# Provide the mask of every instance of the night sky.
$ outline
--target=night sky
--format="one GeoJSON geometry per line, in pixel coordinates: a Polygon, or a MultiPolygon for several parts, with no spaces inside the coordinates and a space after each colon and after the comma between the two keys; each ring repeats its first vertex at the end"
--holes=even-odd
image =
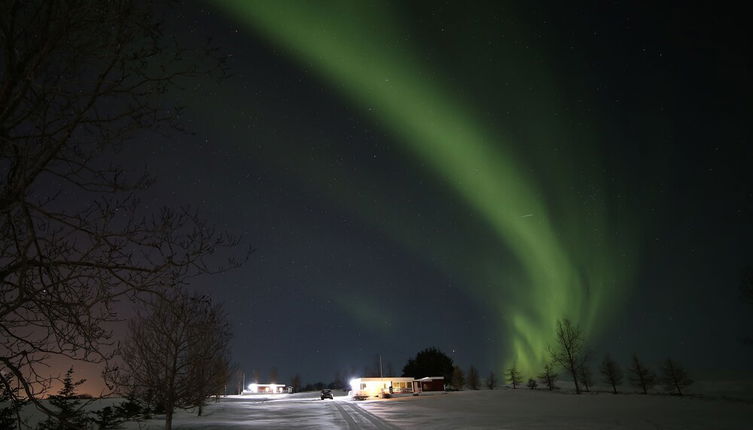
{"type": "Polygon", "coordinates": [[[337,371],[355,377],[379,355],[398,374],[410,355],[435,345],[465,368],[473,363],[483,374],[517,363],[525,375],[540,371],[557,318],[569,317],[584,328],[597,363],[607,351],[625,364],[634,351],[653,364],[671,355],[699,374],[751,370],[753,349],[739,340],[753,331],[753,308],[740,302],[738,288],[744,267],[753,264],[753,152],[751,148],[751,36],[744,13],[714,3],[699,7],[611,2],[516,4],[509,2],[332,2],[213,1],[189,3],[172,12],[168,32],[189,47],[209,37],[229,57],[230,78],[220,83],[199,79],[169,100],[187,107],[183,122],[193,135],[150,136],[134,141],[119,155],[126,167],[147,165],[159,180],[145,200],[150,206],[192,204],[219,227],[240,235],[256,250],[243,268],[193,283],[225,305],[233,328],[233,360],[249,374],[255,368],[263,377],[275,366],[284,382],[298,372],[305,382],[331,381],[337,371]]]}

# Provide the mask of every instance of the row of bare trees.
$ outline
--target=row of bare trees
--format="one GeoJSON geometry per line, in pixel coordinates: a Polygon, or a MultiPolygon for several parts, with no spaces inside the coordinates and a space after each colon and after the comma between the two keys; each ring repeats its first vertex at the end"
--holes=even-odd
{"type": "MultiPolygon", "coordinates": [[[[107,2],[40,0],[0,0],[0,207],[0,387],[13,405],[27,400],[65,425],[63,416],[38,399],[46,395],[55,378],[48,370],[50,360],[62,358],[111,366],[118,348],[111,329],[119,321],[118,311],[124,301],[150,305],[153,311],[131,326],[132,342],[126,349],[130,361],[144,345],[135,343],[136,332],[152,343],[152,357],[208,356],[205,347],[215,347],[228,336],[218,308],[202,298],[184,294],[181,287],[194,277],[240,265],[248,254],[222,262],[215,257],[238,244],[238,239],[215,230],[193,210],[164,208],[156,212],[146,211],[139,197],[154,181],[146,172],[133,174],[115,162],[119,151],[145,132],[180,129],[180,109],[165,105],[162,95],[193,77],[223,73],[223,59],[204,49],[187,51],[165,38],[155,5],[149,0],[115,0],[107,2]],[[156,329],[160,320],[166,335],[174,336],[175,323],[185,325],[179,340],[161,343],[145,332],[156,329]],[[199,312],[205,321],[214,321],[217,331],[210,333],[184,318],[190,312],[199,312]]],[[[189,366],[171,369],[178,388],[178,375],[208,381],[210,368],[189,366]]],[[[133,388],[145,386],[138,371],[154,366],[146,359],[143,367],[130,366],[133,388]]],[[[178,400],[169,396],[159,399],[167,405],[178,400]]],[[[220,357],[227,354],[226,347],[218,349],[220,357]]]]}
{"type": "MultiPolygon", "coordinates": [[[[693,382],[689,377],[685,369],[675,360],[667,359],[661,368],[661,373],[658,375],[634,354],[627,369],[629,384],[645,395],[658,384],[663,384],[665,391],[681,395],[685,394],[686,390],[693,382]]],[[[599,370],[602,383],[608,386],[614,394],[619,394],[618,387],[622,386],[625,380],[623,368],[608,354],[600,363],[599,370]]],[[[551,362],[545,364],[542,372],[527,381],[527,388],[536,389],[540,383],[550,390],[558,389],[557,382],[559,375],[556,371],[556,367],[551,362]]],[[[581,391],[590,392],[595,384],[591,370],[587,363],[581,363],[577,370],[581,391]]],[[[517,388],[523,384],[523,376],[516,366],[513,366],[506,371],[506,380],[513,388],[517,388]]]]}
{"type": "MultiPolygon", "coordinates": [[[[555,335],[556,343],[549,347],[550,360],[545,364],[542,372],[534,378],[529,378],[527,386],[532,389],[537,388],[539,381],[550,390],[555,390],[558,377],[557,369],[562,369],[569,375],[573,382],[576,393],[579,394],[583,391],[590,392],[594,384],[593,376],[589,362],[589,355],[585,350],[585,341],[582,329],[567,319],[557,320],[555,335]]],[[[689,377],[686,370],[674,359],[665,359],[659,376],[634,353],[627,371],[630,384],[645,394],[659,383],[663,384],[666,391],[682,395],[693,382],[689,377]]],[[[599,369],[603,382],[609,386],[614,394],[618,394],[618,386],[623,385],[624,375],[622,368],[610,355],[606,355],[600,364],[599,369]]],[[[521,373],[514,364],[506,373],[506,379],[515,389],[524,382],[521,373]]]]}
{"type": "MultiPolygon", "coordinates": [[[[590,392],[595,382],[590,364],[589,354],[585,350],[585,341],[582,329],[567,319],[558,320],[555,332],[556,344],[548,348],[550,358],[540,373],[528,379],[526,386],[531,389],[537,389],[540,383],[549,390],[558,389],[557,384],[560,369],[564,370],[572,379],[576,393],[590,392]]],[[[660,376],[658,375],[634,354],[627,369],[628,382],[645,395],[658,384],[663,384],[666,391],[682,395],[693,382],[685,370],[676,360],[668,359],[662,364],[660,376]]],[[[610,387],[614,394],[618,394],[618,387],[624,383],[623,369],[610,355],[606,355],[600,364],[599,371],[603,383],[610,387]]],[[[473,390],[479,389],[481,384],[479,374],[475,367],[471,365],[466,374],[459,366],[453,365],[450,386],[459,390],[466,388],[473,390]]],[[[504,380],[515,389],[523,386],[525,379],[520,370],[514,364],[504,372],[504,380]]],[[[485,381],[487,388],[494,389],[498,386],[497,375],[491,371],[485,381]]]]}

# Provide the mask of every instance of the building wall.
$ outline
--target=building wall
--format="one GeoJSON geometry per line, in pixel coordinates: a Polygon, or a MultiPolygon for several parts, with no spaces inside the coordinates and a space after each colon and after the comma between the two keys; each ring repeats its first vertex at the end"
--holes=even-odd
{"type": "Polygon", "coordinates": [[[437,380],[425,381],[421,381],[421,387],[422,391],[444,391],[444,379],[435,379],[437,380]]]}
{"type": "Polygon", "coordinates": [[[390,387],[392,393],[413,393],[413,382],[412,378],[398,377],[391,378],[386,376],[385,378],[359,378],[351,381],[357,385],[352,386],[353,394],[359,396],[377,397],[384,393],[390,393],[390,387]]]}

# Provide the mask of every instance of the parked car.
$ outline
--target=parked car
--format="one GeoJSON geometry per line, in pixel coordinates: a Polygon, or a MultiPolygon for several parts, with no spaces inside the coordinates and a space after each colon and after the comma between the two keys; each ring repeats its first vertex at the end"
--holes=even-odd
{"type": "Polygon", "coordinates": [[[329,389],[325,389],[321,391],[321,400],[328,398],[333,400],[334,398],[332,391],[329,389]]]}

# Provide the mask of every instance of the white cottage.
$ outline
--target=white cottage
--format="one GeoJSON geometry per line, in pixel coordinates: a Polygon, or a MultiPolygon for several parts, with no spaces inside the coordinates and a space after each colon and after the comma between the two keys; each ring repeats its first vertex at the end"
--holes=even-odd
{"type": "Polygon", "coordinates": [[[372,377],[370,378],[353,378],[350,382],[352,396],[358,398],[379,397],[385,394],[414,393],[414,378],[408,377],[372,377]]]}

